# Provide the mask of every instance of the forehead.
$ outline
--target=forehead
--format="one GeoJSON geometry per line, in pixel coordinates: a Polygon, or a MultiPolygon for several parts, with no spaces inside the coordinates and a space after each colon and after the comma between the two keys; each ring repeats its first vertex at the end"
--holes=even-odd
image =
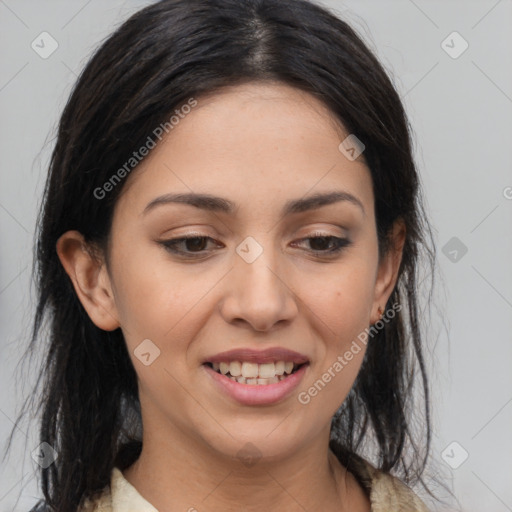
{"type": "Polygon", "coordinates": [[[279,83],[249,83],[230,87],[196,98],[197,104],[184,115],[163,140],[157,145],[128,178],[123,195],[137,196],[150,200],[157,194],[168,192],[199,192],[244,199],[239,203],[253,201],[268,206],[270,201],[284,202],[284,196],[297,197],[342,186],[365,202],[371,201],[371,179],[362,155],[354,161],[348,160],[339,150],[338,145],[348,134],[341,124],[320,100],[301,90],[279,83]]]}
{"type": "Polygon", "coordinates": [[[250,154],[250,147],[239,147],[237,141],[252,136],[262,144],[266,142],[274,143],[272,148],[284,151],[302,138],[302,146],[310,141],[317,146],[324,140],[326,145],[331,143],[325,137],[327,133],[336,138],[341,138],[346,132],[339,121],[323,103],[312,95],[301,90],[279,82],[253,82],[239,85],[226,87],[198,98],[198,105],[193,109],[187,123],[182,123],[181,130],[183,138],[189,137],[192,131],[199,135],[208,135],[205,145],[211,140],[221,144],[235,143],[229,148],[231,157],[240,152],[244,155],[250,154]]]}

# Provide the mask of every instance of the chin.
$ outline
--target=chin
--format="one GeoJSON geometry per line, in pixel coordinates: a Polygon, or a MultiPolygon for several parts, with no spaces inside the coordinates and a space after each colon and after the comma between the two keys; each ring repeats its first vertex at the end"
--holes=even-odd
{"type": "Polygon", "coordinates": [[[203,437],[210,447],[224,457],[238,460],[243,464],[250,467],[257,461],[270,461],[285,458],[296,452],[300,444],[307,441],[298,437],[298,432],[288,424],[288,428],[283,428],[282,417],[280,420],[266,421],[262,423],[247,420],[247,422],[236,421],[236,428],[233,428],[233,423],[229,424],[231,428],[227,428],[230,435],[222,429],[221,437],[207,435],[203,437]]]}

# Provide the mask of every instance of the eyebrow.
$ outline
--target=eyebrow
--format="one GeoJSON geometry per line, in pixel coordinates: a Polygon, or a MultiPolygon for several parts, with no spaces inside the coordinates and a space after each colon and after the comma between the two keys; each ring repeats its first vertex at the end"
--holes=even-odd
{"type": "MultiPolygon", "coordinates": [[[[172,203],[185,204],[190,205],[203,210],[231,214],[236,211],[237,207],[236,203],[224,198],[208,194],[194,193],[170,193],[158,197],[154,199],[147,205],[142,213],[143,216],[158,206],[172,203]]],[[[366,214],[363,204],[357,197],[345,191],[334,191],[326,193],[317,193],[306,198],[297,199],[286,202],[282,209],[281,215],[284,216],[291,214],[299,213],[311,210],[343,201],[359,206],[365,216],[366,214]]]]}

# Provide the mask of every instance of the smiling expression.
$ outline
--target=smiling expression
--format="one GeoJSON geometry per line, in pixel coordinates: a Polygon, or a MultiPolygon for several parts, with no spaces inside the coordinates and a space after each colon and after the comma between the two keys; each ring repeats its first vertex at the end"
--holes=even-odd
{"type": "MultiPolygon", "coordinates": [[[[270,457],[291,451],[328,431],[332,417],[350,391],[364,357],[364,349],[306,406],[296,400],[300,391],[310,388],[377,316],[377,306],[384,305],[393,288],[393,268],[379,261],[372,180],[363,155],[351,162],[337,147],[348,134],[317,98],[284,84],[252,83],[228,88],[215,94],[197,98],[198,104],[128,177],[115,208],[110,240],[108,284],[113,292],[108,329],[120,325],[137,374],[145,429],[179,435],[231,456],[248,440],[270,457]],[[248,383],[215,371],[214,363],[249,363],[279,380],[248,383]],[[282,363],[295,359],[287,350],[303,357],[301,369],[285,379],[277,376],[282,363]],[[159,349],[158,356],[146,366],[136,354],[144,339],[146,352],[159,349]],[[263,369],[255,363],[276,363],[263,369]]],[[[93,307],[88,308],[94,321],[93,307]]]]}

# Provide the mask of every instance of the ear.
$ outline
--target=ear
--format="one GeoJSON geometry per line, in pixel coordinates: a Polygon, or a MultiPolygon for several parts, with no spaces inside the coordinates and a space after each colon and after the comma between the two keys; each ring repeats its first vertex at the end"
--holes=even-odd
{"type": "Polygon", "coordinates": [[[382,312],[395,286],[398,277],[398,273],[403,254],[403,249],[406,237],[406,231],[404,219],[398,219],[394,224],[390,236],[391,238],[388,252],[380,258],[375,285],[374,300],[372,311],[372,324],[378,321],[380,317],[378,310],[379,306],[382,312]]]}
{"type": "Polygon", "coordinates": [[[58,240],[56,246],[58,256],[66,272],[72,281],[76,294],[93,323],[98,327],[107,331],[114,330],[120,326],[110,280],[104,260],[85,242],[83,236],[80,232],[74,230],[64,233],[58,240]]]}

